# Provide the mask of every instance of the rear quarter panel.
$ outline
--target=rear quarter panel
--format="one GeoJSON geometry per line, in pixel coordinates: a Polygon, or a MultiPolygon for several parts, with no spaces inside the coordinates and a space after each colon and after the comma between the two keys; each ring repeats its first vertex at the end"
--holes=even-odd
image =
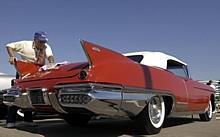
{"type": "Polygon", "coordinates": [[[200,83],[196,81],[191,80],[187,80],[189,81],[186,81],[188,91],[189,99],[188,98],[189,106],[188,111],[206,111],[204,110],[208,107],[210,98],[213,93],[213,89],[212,89],[208,86],[204,84],[200,83]]]}

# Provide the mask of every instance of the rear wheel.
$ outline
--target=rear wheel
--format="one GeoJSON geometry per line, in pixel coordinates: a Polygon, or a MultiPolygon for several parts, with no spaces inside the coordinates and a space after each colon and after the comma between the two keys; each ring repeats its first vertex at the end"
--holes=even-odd
{"type": "Polygon", "coordinates": [[[206,113],[200,114],[199,115],[200,119],[203,121],[210,121],[211,120],[213,115],[212,110],[212,104],[210,99],[208,109],[204,112],[206,113]]]}
{"type": "Polygon", "coordinates": [[[158,96],[156,96],[151,98],[147,105],[141,113],[137,116],[136,121],[138,125],[138,130],[142,133],[152,134],[156,134],[159,133],[162,127],[165,117],[165,106],[163,98],[158,96]]]}
{"type": "Polygon", "coordinates": [[[67,114],[63,115],[65,121],[72,126],[83,126],[87,124],[91,118],[93,116],[88,115],[78,114],[67,114]]]}

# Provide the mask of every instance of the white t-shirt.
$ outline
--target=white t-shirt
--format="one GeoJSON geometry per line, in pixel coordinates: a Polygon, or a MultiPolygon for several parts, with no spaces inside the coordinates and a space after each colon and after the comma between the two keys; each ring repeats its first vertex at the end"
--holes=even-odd
{"type": "MultiPolygon", "coordinates": [[[[6,45],[8,47],[12,48],[14,51],[20,55],[22,60],[26,60],[31,62],[35,62],[37,58],[36,57],[35,46],[33,45],[33,41],[20,41],[16,42],[13,42],[6,45]]],[[[50,46],[46,43],[45,46],[46,44],[46,57],[48,58],[49,56],[53,56],[53,54],[50,46]]]]}
{"type": "Polygon", "coordinates": [[[216,88],[214,84],[211,84],[210,87],[212,87],[215,91],[216,89],[216,88]]]}

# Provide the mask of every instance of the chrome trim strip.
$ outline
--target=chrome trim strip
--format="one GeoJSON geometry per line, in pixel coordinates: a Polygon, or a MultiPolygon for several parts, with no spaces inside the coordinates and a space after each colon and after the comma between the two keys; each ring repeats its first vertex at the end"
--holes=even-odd
{"type": "Polygon", "coordinates": [[[50,102],[51,100],[51,104],[54,109],[60,113],[68,113],[64,110],[63,109],[60,105],[55,93],[49,93],[49,97],[48,95],[50,102]]]}
{"type": "Polygon", "coordinates": [[[101,88],[106,88],[104,89],[108,88],[118,90],[116,89],[121,90],[123,87],[119,85],[115,85],[113,84],[111,85],[107,84],[93,83],[81,83],[77,84],[73,84],[61,85],[57,85],[53,87],[57,89],[64,88],[78,88],[76,89],[80,88],[81,90],[86,89],[84,90],[91,89],[92,89],[96,87],[101,88]]]}
{"type": "Polygon", "coordinates": [[[135,87],[125,86],[124,88],[124,92],[133,93],[153,93],[151,92],[156,93],[169,95],[172,95],[172,92],[168,90],[153,89],[141,88],[135,87]]]}
{"type": "Polygon", "coordinates": [[[174,112],[167,117],[171,117],[184,116],[192,115],[204,113],[204,111],[183,111],[179,112],[174,112]]]}
{"type": "Polygon", "coordinates": [[[124,92],[129,93],[144,93],[149,92],[150,94],[150,90],[147,91],[147,89],[143,88],[132,87],[126,86],[124,88],[124,92]]]}

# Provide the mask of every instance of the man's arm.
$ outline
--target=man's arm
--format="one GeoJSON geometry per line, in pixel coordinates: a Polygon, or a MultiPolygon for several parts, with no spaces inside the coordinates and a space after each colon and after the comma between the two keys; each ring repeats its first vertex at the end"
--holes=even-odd
{"type": "Polygon", "coordinates": [[[51,47],[47,44],[46,45],[47,49],[46,47],[46,53],[47,59],[49,63],[50,64],[54,64],[55,62],[55,61],[51,47]]]}
{"type": "Polygon", "coordinates": [[[19,41],[15,42],[12,42],[7,44],[6,47],[9,57],[9,63],[11,64],[15,64],[14,60],[15,60],[16,57],[15,54],[16,53],[20,52],[21,54],[23,51],[24,45],[24,41],[19,41]]]}
{"type": "Polygon", "coordinates": [[[15,64],[15,60],[14,62],[15,57],[13,48],[7,46],[6,48],[9,56],[9,60],[8,60],[10,64],[15,64]]]}
{"type": "Polygon", "coordinates": [[[45,49],[41,49],[39,52],[37,59],[35,63],[36,64],[41,66],[45,65],[46,54],[45,49]]]}

